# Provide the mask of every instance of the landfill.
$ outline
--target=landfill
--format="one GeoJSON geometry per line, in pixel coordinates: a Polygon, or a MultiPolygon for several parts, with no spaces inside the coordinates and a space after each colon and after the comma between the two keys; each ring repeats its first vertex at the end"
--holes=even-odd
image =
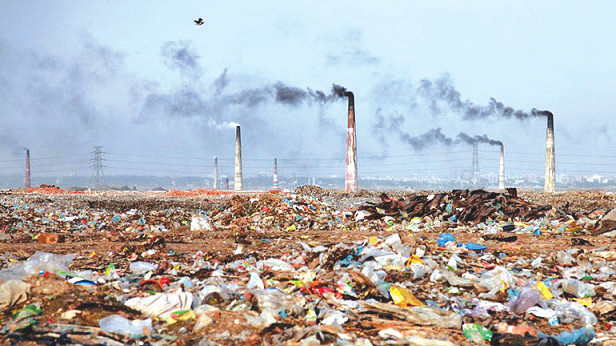
{"type": "Polygon", "coordinates": [[[257,345],[392,345],[599,345],[616,343],[616,246],[612,240],[616,226],[615,195],[602,192],[579,192],[548,194],[526,191],[493,192],[481,190],[360,192],[354,195],[307,185],[294,191],[232,194],[205,190],[160,192],[124,191],[68,191],[46,186],[24,190],[9,190],[0,192],[0,307],[3,311],[0,332],[4,343],[54,344],[257,345]]]}

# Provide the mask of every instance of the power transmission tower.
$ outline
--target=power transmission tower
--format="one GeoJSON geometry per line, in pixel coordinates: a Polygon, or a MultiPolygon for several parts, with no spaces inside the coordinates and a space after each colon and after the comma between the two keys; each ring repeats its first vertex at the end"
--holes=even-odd
{"type": "Polygon", "coordinates": [[[102,146],[93,146],[94,150],[95,151],[91,152],[94,156],[92,160],[92,179],[94,188],[100,188],[104,185],[105,181],[104,173],[103,168],[104,168],[102,155],[103,153],[102,146]]]}
{"type": "Polygon", "coordinates": [[[471,177],[471,184],[476,186],[479,182],[479,170],[478,149],[478,145],[477,143],[473,143],[473,154],[472,158],[471,177]]]}

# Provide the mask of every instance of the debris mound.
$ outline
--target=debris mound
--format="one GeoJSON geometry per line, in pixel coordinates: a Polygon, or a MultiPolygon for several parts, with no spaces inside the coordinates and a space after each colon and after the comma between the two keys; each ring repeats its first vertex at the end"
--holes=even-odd
{"type": "Polygon", "coordinates": [[[309,195],[318,196],[322,195],[325,191],[324,189],[318,186],[314,185],[304,185],[297,187],[294,191],[295,194],[302,195],[309,195]]]}
{"type": "Polygon", "coordinates": [[[462,222],[482,222],[488,219],[503,220],[516,218],[527,219],[535,219],[546,216],[552,209],[552,205],[544,205],[540,206],[509,194],[479,190],[454,190],[447,192],[427,195],[417,195],[406,198],[394,199],[384,193],[380,196],[382,201],[378,203],[368,202],[357,209],[368,212],[366,219],[379,219],[386,216],[395,217],[414,217],[437,216],[462,222]]]}

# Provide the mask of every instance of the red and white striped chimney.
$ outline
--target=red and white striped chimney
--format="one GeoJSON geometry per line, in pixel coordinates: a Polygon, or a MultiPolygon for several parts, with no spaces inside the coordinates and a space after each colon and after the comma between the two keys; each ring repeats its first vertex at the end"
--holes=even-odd
{"type": "Polygon", "coordinates": [[[356,127],[355,118],[354,95],[351,91],[345,91],[344,95],[348,97],[348,120],[347,139],[346,162],[345,189],[348,192],[356,192],[358,189],[358,180],[356,154],[356,127]]]}
{"type": "Polygon", "coordinates": [[[550,193],[556,193],[555,174],[555,157],[554,126],[553,113],[546,111],[547,117],[546,147],[545,172],[545,180],[544,191],[550,193]]]}
{"type": "Polygon", "coordinates": [[[242,160],[242,155],[241,136],[241,132],[239,124],[236,128],[235,156],[235,162],[234,191],[243,191],[243,183],[242,160]]]}
{"type": "Polygon", "coordinates": [[[26,158],[25,177],[25,188],[27,189],[31,188],[31,178],[30,159],[30,150],[26,148],[26,158]]]}

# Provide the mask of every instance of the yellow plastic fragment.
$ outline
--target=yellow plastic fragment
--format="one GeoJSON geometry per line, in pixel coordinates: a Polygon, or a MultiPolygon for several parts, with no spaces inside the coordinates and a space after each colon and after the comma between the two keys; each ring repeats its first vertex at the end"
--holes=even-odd
{"type": "Polygon", "coordinates": [[[395,304],[402,307],[405,307],[409,305],[414,306],[421,306],[425,305],[408,290],[408,289],[396,286],[390,286],[390,294],[395,304]]]}
{"type": "Polygon", "coordinates": [[[553,298],[553,296],[551,292],[547,286],[541,281],[540,280],[537,284],[537,288],[541,293],[541,297],[544,299],[549,300],[553,298]]]}
{"type": "Polygon", "coordinates": [[[588,308],[592,308],[593,305],[592,298],[588,297],[586,298],[573,298],[573,300],[588,308]]]}
{"type": "Polygon", "coordinates": [[[368,241],[370,245],[376,245],[376,244],[378,241],[378,237],[374,236],[371,236],[368,241]]]}

